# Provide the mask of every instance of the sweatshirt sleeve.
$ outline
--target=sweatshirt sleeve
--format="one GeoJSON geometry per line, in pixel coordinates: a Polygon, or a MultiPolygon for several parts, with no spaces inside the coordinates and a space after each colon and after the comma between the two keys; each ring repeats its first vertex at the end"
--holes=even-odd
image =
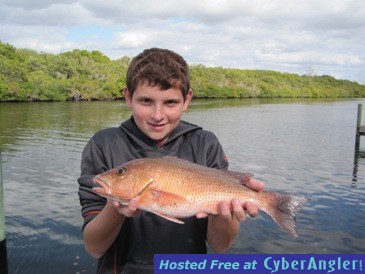
{"type": "Polygon", "coordinates": [[[79,189],[78,193],[81,206],[82,207],[81,212],[84,219],[84,223],[82,229],[84,229],[85,225],[90,221],[102,210],[106,203],[106,199],[99,196],[92,191],[92,188],[97,186],[92,180],[94,176],[103,172],[108,169],[105,163],[105,160],[102,151],[94,139],[92,138],[87,144],[82,154],[81,167],[81,175],[78,179],[79,189]]]}
{"type": "Polygon", "coordinates": [[[206,156],[207,166],[212,168],[223,169],[228,169],[229,163],[226,155],[221,144],[215,134],[211,132],[209,132],[209,144],[208,148],[206,152],[206,156]]]}

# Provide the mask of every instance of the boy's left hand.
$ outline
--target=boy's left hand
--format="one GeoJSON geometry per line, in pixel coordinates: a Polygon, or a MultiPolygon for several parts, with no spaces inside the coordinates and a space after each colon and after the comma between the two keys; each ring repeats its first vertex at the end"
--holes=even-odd
{"type": "MultiPolygon", "coordinates": [[[[230,209],[230,204],[226,201],[221,201],[219,204],[219,215],[224,218],[231,220],[234,214],[238,221],[242,222],[246,220],[246,212],[251,218],[256,218],[259,214],[257,206],[251,202],[247,201],[243,205],[238,198],[234,198],[231,202],[232,212],[230,209]]],[[[251,178],[245,185],[250,188],[257,191],[264,189],[264,183],[258,180],[251,178]]],[[[203,212],[196,214],[196,218],[204,218],[208,216],[208,214],[203,212]]]]}

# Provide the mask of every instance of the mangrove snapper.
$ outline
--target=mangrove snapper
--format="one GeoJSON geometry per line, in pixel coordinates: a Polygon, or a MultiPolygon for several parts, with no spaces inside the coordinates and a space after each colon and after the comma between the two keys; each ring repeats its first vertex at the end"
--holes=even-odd
{"type": "Polygon", "coordinates": [[[134,160],[96,176],[93,180],[101,186],[93,188],[94,192],[101,196],[114,199],[126,205],[134,197],[140,197],[138,208],[145,211],[151,212],[176,223],[185,223],[178,218],[190,217],[202,212],[209,214],[217,214],[219,202],[224,200],[229,202],[234,198],[238,198],[242,202],[251,201],[261,210],[265,212],[279,225],[281,229],[295,238],[297,235],[295,225],[295,216],[307,200],[303,196],[267,191],[255,191],[243,185],[252,177],[252,174],[210,168],[198,165],[175,157],[168,156],[161,158],[144,158],[134,160]]]}

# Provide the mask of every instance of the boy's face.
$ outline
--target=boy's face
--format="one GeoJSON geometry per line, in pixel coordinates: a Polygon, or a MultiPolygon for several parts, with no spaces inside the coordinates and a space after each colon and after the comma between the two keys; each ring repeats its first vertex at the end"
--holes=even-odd
{"type": "Polygon", "coordinates": [[[192,98],[192,91],[190,90],[184,101],[182,93],[179,89],[171,88],[163,91],[159,86],[152,86],[145,84],[139,84],[133,94],[132,99],[127,88],[125,91],[125,98],[127,105],[132,111],[135,122],[140,130],[151,139],[156,141],[157,145],[162,145],[178,125],[180,121],[182,113],[186,110],[192,98]]]}

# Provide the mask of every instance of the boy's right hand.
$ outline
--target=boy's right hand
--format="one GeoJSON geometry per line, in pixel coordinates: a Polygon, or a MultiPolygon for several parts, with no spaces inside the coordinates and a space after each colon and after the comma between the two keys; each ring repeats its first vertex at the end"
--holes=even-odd
{"type": "Polygon", "coordinates": [[[108,203],[111,203],[113,206],[118,212],[126,217],[135,217],[141,214],[141,210],[138,209],[139,197],[138,197],[130,200],[128,204],[122,204],[116,200],[108,199],[108,203]]]}

